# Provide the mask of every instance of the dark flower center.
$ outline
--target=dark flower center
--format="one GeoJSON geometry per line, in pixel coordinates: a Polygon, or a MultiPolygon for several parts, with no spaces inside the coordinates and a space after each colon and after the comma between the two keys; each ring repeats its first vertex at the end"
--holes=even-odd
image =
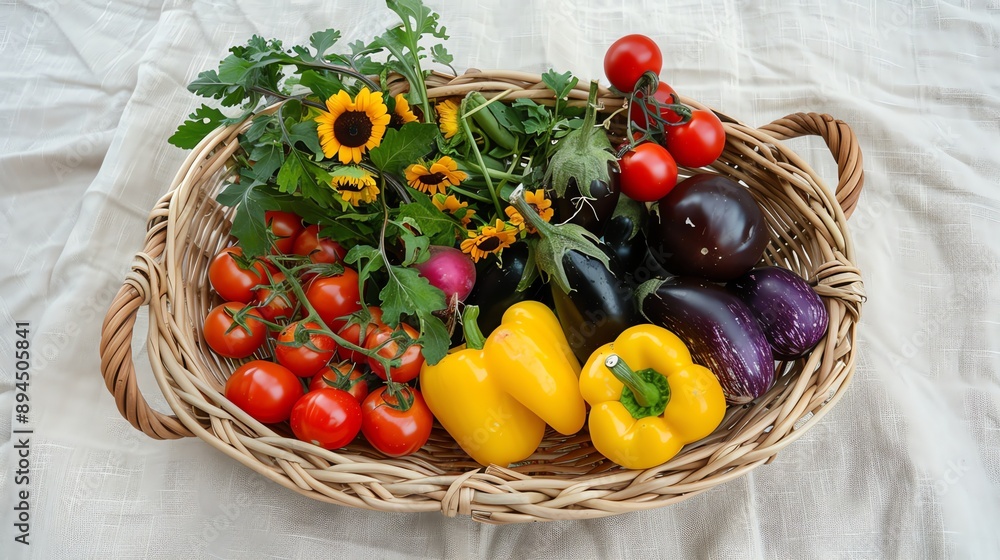
{"type": "Polygon", "coordinates": [[[357,184],[346,182],[338,186],[338,189],[342,191],[353,192],[360,192],[364,189],[364,185],[359,183],[357,184]]]}
{"type": "Polygon", "coordinates": [[[338,116],[333,126],[334,135],[338,142],[343,145],[351,148],[358,147],[365,145],[371,137],[373,125],[365,112],[355,111],[347,111],[338,116]]]}
{"type": "Polygon", "coordinates": [[[446,177],[443,173],[438,172],[430,174],[422,175],[418,178],[420,182],[426,185],[435,185],[439,184],[444,181],[446,177]]]}
{"type": "Polygon", "coordinates": [[[501,244],[501,240],[497,236],[492,236],[481,240],[476,244],[477,248],[485,252],[492,252],[498,249],[501,244]]]}

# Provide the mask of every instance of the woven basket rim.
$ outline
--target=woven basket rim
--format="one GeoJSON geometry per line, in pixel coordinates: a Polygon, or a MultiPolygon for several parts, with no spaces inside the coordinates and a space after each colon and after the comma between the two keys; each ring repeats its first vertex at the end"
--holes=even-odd
{"type": "MultiPolygon", "coordinates": [[[[626,471],[595,455],[585,430],[572,438],[549,433],[535,458],[547,459],[540,468],[533,463],[509,467],[474,465],[439,428],[424,450],[412,456],[390,460],[357,443],[338,453],[321,449],[259,424],[221,396],[220,372],[233,370],[233,362],[206,355],[196,327],[211,296],[206,286],[185,282],[191,278],[204,278],[208,258],[228,242],[228,213],[214,201],[229,159],[239,148],[238,137],[250,121],[215,130],[189,154],[170,187],[150,213],[145,241],[105,319],[101,339],[102,373],[122,416],[138,429],[159,440],[195,436],[267,478],[298,493],[330,503],[384,511],[439,511],[447,516],[464,515],[489,523],[584,519],[661,507],[681,501],[738,477],[769,461],[816,423],[840,400],[853,375],[858,321],[865,296],[846,220],[856,205],[863,183],[862,157],[856,138],[848,125],[827,115],[800,112],[756,129],[720,113],[727,133],[726,151],[709,171],[726,174],[746,185],[764,207],[773,236],[764,261],[788,267],[808,279],[827,304],[831,326],[826,337],[808,357],[781,365],[776,386],[749,406],[729,408],[721,427],[711,436],[689,446],[668,463],[645,471],[626,471]],[[173,414],[152,410],[138,389],[131,351],[137,311],[144,306],[150,307],[147,345],[151,370],[173,414]],[[782,143],[786,139],[808,135],[821,135],[839,164],[837,191],[829,191],[808,164],[782,143]]],[[[523,72],[473,70],[457,77],[435,74],[428,78],[428,96],[437,99],[479,90],[488,96],[551,98],[539,76],[523,72]]],[[[601,99],[606,113],[622,107],[623,98],[603,89],[601,99]]],[[[391,76],[386,84],[391,94],[405,90],[405,82],[391,76]]],[[[681,98],[688,106],[712,110],[693,100],[681,98]]]]}

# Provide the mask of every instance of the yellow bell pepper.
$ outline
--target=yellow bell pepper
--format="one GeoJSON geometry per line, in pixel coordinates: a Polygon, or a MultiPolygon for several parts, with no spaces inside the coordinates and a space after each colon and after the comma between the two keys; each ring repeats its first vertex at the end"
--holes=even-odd
{"type": "Polygon", "coordinates": [[[586,420],[586,409],[579,390],[579,366],[553,312],[540,302],[526,301],[515,304],[505,312],[500,326],[484,341],[475,324],[476,307],[470,305],[463,320],[466,328],[466,348],[453,351],[435,365],[423,364],[419,381],[425,401],[438,421],[470,457],[484,465],[495,464],[503,466],[526,459],[537,449],[544,435],[546,423],[565,435],[579,432],[586,420]]]}
{"type": "Polygon", "coordinates": [[[693,363],[689,350],[676,335],[658,326],[645,324],[631,327],[620,334],[615,340],[596,349],[583,367],[580,378],[580,388],[583,398],[592,406],[588,422],[592,444],[603,455],[620,466],[631,469],[645,469],[661,465],[677,454],[684,445],[705,437],[714,431],[722,421],[727,406],[720,383],[709,369],[693,363]]]}

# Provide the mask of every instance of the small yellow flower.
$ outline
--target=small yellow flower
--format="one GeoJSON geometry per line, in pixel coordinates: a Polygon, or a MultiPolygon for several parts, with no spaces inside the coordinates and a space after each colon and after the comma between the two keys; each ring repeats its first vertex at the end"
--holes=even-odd
{"type": "Polygon", "coordinates": [[[358,206],[359,203],[371,203],[376,199],[380,191],[372,173],[360,167],[349,166],[342,168],[331,174],[331,185],[340,195],[344,201],[353,206],[358,206]]]}
{"type": "Polygon", "coordinates": [[[490,254],[498,253],[516,241],[517,230],[511,227],[504,221],[497,219],[494,226],[484,225],[476,231],[468,231],[469,238],[461,242],[461,250],[469,255],[476,262],[490,254]]]}
{"type": "Polygon", "coordinates": [[[432,198],[432,202],[440,211],[449,213],[456,216],[460,216],[460,221],[463,226],[467,227],[476,211],[468,207],[468,203],[463,201],[459,201],[455,195],[446,195],[442,193],[437,193],[432,198]]]}
{"type": "Polygon", "coordinates": [[[458,103],[449,99],[435,105],[439,119],[439,128],[446,139],[450,139],[460,132],[459,118],[458,114],[460,107],[458,103]]]}
{"type": "MultiPolygon", "coordinates": [[[[525,200],[545,222],[550,222],[554,215],[554,211],[551,200],[547,199],[543,189],[539,189],[533,192],[529,191],[525,191],[525,200]]],[[[523,217],[513,206],[509,206],[504,210],[511,224],[521,230],[526,229],[531,233],[535,233],[535,228],[525,221],[523,217]]]]}
{"type": "Polygon", "coordinates": [[[393,113],[390,120],[389,126],[398,128],[407,123],[414,122],[418,120],[416,116],[411,109],[409,104],[403,94],[397,94],[394,98],[395,105],[393,113]]]}
{"type": "Polygon", "coordinates": [[[419,163],[413,164],[406,168],[405,173],[406,179],[410,186],[422,192],[432,195],[445,192],[448,187],[457,185],[467,178],[467,174],[458,170],[457,163],[448,156],[444,156],[431,163],[419,163]]]}
{"type": "Polygon", "coordinates": [[[343,164],[360,162],[365,151],[373,149],[379,145],[391,118],[384,102],[382,92],[372,92],[365,86],[353,100],[347,92],[342,90],[326,101],[327,111],[314,118],[318,124],[317,131],[325,157],[330,158],[338,157],[343,164]]]}

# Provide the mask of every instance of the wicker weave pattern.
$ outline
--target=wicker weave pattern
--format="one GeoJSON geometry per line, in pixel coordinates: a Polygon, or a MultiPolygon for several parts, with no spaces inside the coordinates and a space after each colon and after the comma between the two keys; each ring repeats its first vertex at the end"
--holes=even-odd
{"type": "MultiPolygon", "coordinates": [[[[797,113],[756,129],[723,115],[728,145],[713,170],[744,182],[764,209],[772,235],[764,260],[790,268],[811,281],[827,305],[831,322],[827,336],[808,357],[780,366],[776,386],[750,406],[731,408],[716,433],[688,447],[667,464],[645,471],[621,470],[593,450],[586,432],[567,438],[550,430],[538,451],[526,463],[510,468],[482,468],[465,455],[442,429],[436,427],[429,443],[415,455],[389,460],[359,441],[338,453],[326,451],[257,422],[223,398],[222,385],[237,363],[214,356],[199,333],[201,321],[217,301],[204,280],[211,257],[229,242],[230,213],[214,201],[246,123],[215,131],[188,156],[167,192],[150,214],[146,239],[104,321],[101,341],[102,373],[122,415],[137,429],[158,440],[195,436],[279,484],[313,498],[341,505],[388,511],[440,511],[448,516],[467,515],[484,522],[501,523],[592,518],[670,505],[737,477],[768,461],[823,417],[843,394],[854,373],[856,331],[864,296],[860,272],[853,264],[853,249],[845,221],[856,206],[863,183],[862,157],[856,137],[846,124],[827,115],[797,113]],[[137,388],[131,350],[137,311],[143,306],[149,306],[148,351],[153,374],[174,415],[152,410],[137,388]],[[839,165],[837,192],[829,192],[815,174],[782,140],[807,135],[821,135],[839,165]]],[[[507,98],[530,97],[545,103],[552,98],[537,75],[506,71],[471,72],[456,78],[433,74],[428,83],[431,98],[461,96],[473,89],[507,98]]],[[[601,99],[608,113],[622,106],[623,101],[605,90],[601,99]]],[[[404,90],[406,83],[397,79],[388,84],[393,93],[404,90]]],[[[586,102],[583,88],[570,97],[586,102]]],[[[705,108],[690,99],[682,99],[688,105],[705,108]]]]}

